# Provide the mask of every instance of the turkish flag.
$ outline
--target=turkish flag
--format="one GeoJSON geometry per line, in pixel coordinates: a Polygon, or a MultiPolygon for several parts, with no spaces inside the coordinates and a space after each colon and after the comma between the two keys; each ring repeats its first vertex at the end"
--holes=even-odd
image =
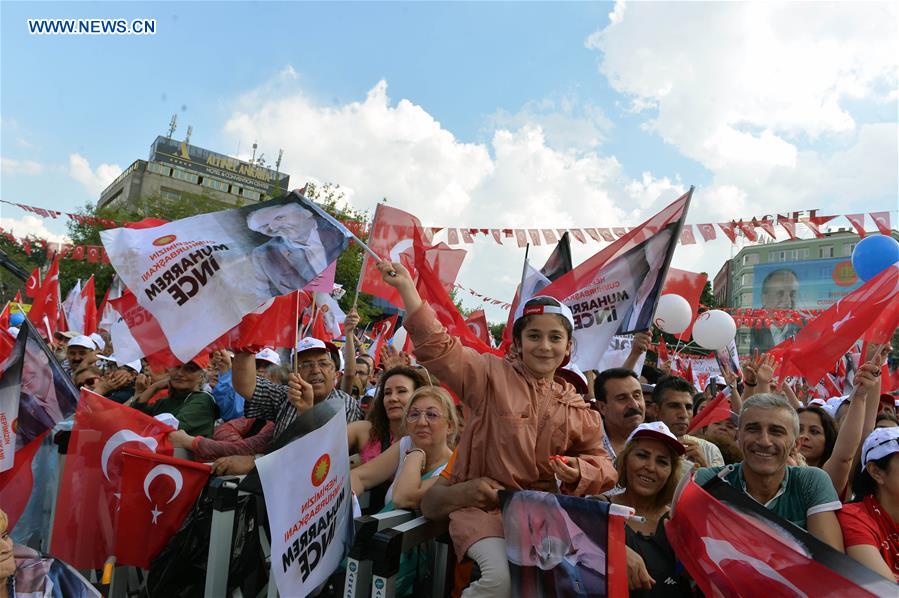
{"type": "Polygon", "coordinates": [[[83,327],[83,334],[89,335],[97,331],[98,318],[97,307],[95,301],[95,294],[94,277],[92,274],[82,289],[81,294],[84,306],[83,327]]]}
{"type": "Polygon", "coordinates": [[[691,435],[695,430],[703,428],[713,423],[727,419],[731,416],[731,408],[728,397],[723,392],[719,392],[715,398],[699,413],[693,419],[686,433],[691,435]]]}
{"type": "MultiPolygon", "coordinates": [[[[416,276],[413,254],[413,242],[416,230],[424,233],[420,222],[413,214],[378,203],[368,243],[371,249],[384,259],[401,263],[408,268],[415,281],[416,276]]],[[[466,254],[466,250],[450,248],[446,245],[440,244],[428,250],[427,260],[438,276],[447,292],[452,288],[466,254]]],[[[366,255],[360,277],[359,291],[370,294],[383,299],[398,307],[402,307],[402,301],[397,290],[383,282],[375,261],[366,255]]],[[[450,233],[456,229],[450,229],[450,233]]]]}
{"type": "Polygon", "coordinates": [[[35,294],[33,303],[27,318],[41,331],[47,333],[47,338],[52,338],[55,332],[59,316],[60,295],[59,282],[59,256],[57,255],[54,259],[40,287],[35,294]]]}
{"type": "Polygon", "coordinates": [[[78,261],[83,261],[85,257],[85,246],[79,245],[74,248],[72,253],[71,258],[78,261]]]}
{"type": "Polygon", "coordinates": [[[732,243],[736,243],[736,230],[737,224],[734,222],[730,222],[728,223],[718,223],[719,228],[720,228],[732,243]]]}
{"type": "Polygon", "coordinates": [[[744,235],[749,241],[754,242],[758,241],[758,237],[752,222],[745,222],[741,219],[737,224],[738,228],[742,231],[744,235]]]}
{"type": "Polygon", "coordinates": [[[389,338],[391,338],[396,328],[396,324],[398,319],[398,314],[378,322],[373,326],[372,332],[375,336],[375,338],[370,346],[368,354],[373,360],[375,369],[379,366],[381,351],[389,338]]]}
{"type": "Polygon", "coordinates": [[[179,528],[193,507],[209,479],[212,468],[208,465],[144,451],[135,451],[129,447],[122,450],[122,465],[120,483],[120,507],[116,515],[114,552],[118,564],[149,569],[151,561],[159,554],[179,528]]]}
{"type": "Polygon", "coordinates": [[[715,478],[701,487],[690,479],[676,498],[670,519],[665,524],[666,535],[678,558],[706,596],[733,597],[768,596],[772,597],[837,595],[859,597],[896,595],[895,583],[880,577],[849,557],[834,550],[804,530],[779,517],[741,492],[722,481],[715,478]]]}
{"type": "Polygon", "coordinates": [[[683,341],[691,339],[692,328],[699,309],[700,299],[708,279],[708,275],[704,273],[695,273],[670,267],[661,294],[675,294],[685,298],[690,305],[692,314],[691,323],[685,331],[679,335],[674,335],[683,341]]]}
{"type": "Polygon", "coordinates": [[[799,238],[796,235],[796,222],[794,219],[786,218],[779,218],[778,222],[785,230],[789,236],[790,240],[795,240],[799,238]]]}
{"type": "Polygon", "coordinates": [[[667,345],[663,337],[660,337],[658,344],[657,352],[659,363],[666,362],[669,360],[669,356],[668,352],[667,345]]]}
{"type": "Polygon", "coordinates": [[[887,211],[883,212],[875,212],[870,214],[881,234],[889,236],[891,235],[891,230],[890,213],[887,211]]]}
{"type": "Polygon", "coordinates": [[[862,213],[858,214],[849,214],[845,216],[861,238],[863,238],[866,236],[865,225],[865,215],[862,213]]]}
{"type": "Polygon", "coordinates": [[[489,329],[485,313],[483,310],[476,310],[471,312],[465,322],[469,329],[480,339],[487,345],[491,345],[489,329]]]}
{"type": "Polygon", "coordinates": [[[82,387],[69,444],[65,467],[61,477],[52,534],[51,554],[79,569],[94,569],[102,567],[106,559],[114,553],[116,511],[122,506],[119,490],[122,468],[122,451],[124,447],[169,455],[174,452],[167,436],[173,429],[150,416],[102,397],[82,387]]]}
{"type": "Polygon", "coordinates": [[[324,316],[328,306],[319,306],[315,311],[313,318],[311,329],[308,336],[321,340],[324,342],[331,342],[332,336],[328,331],[325,325],[324,316]]]}
{"type": "Polygon", "coordinates": [[[696,240],[692,229],[692,225],[685,224],[681,232],[680,243],[683,245],[696,244],[696,240]]]}
{"type": "Polygon", "coordinates": [[[100,257],[99,248],[95,246],[91,246],[87,248],[87,261],[91,263],[95,263],[99,262],[100,257]]]}
{"type": "Polygon", "coordinates": [[[752,219],[753,226],[757,226],[763,229],[772,239],[776,240],[776,234],[774,225],[774,221],[766,217],[762,220],[758,220],[755,218],[752,219]]]}
{"type": "Polygon", "coordinates": [[[820,231],[820,227],[837,216],[815,216],[810,218],[801,220],[801,222],[807,226],[813,233],[816,238],[822,238],[826,235],[820,231]]]}
{"type": "Polygon", "coordinates": [[[25,283],[25,295],[30,298],[34,298],[40,287],[40,272],[39,268],[35,268],[25,283]]]}
{"type": "Polygon", "coordinates": [[[425,245],[420,233],[416,230],[414,250],[415,263],[418,274],[417,289],[423,301],[428,304],[434,309],[438,319],[450,335],[457,337],[464,346],[472,348],[483,354],[490,353],[501,357],[502,351],[491,347],[472,332],[459,312],[441,281],[428,261],[428,253],[431,249],[425,245]]]}
{"type": "Polygon", "coordinates": [[[699,229],[700,233],[706,242],[716,239],[716,232],[713,225],[709,223],[702,224],[698,224],[697,227],[699,229]]]}
{"type": "Polygon", "coordinates": [[[845,354],[855,342],[864,337],[866,341],[877,343],[887,342],[899,324],[899,262],[891,266],[837,302],[803,327],[786,347],[781,350],[784,361],[799,370],[810,383],[815,383],[821,379],[831,366],[845,354]]]}

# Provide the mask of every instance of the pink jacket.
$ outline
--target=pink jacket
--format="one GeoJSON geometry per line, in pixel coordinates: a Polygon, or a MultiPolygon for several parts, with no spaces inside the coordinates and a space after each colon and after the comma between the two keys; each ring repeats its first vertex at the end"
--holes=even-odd
{"type": "MultiPolygon", "coordinates": [[[[508,489],[529,489],[558,492],[555,478],[549,466],[549,456],[558,454],[578,458],[582,477],[576,486],[562,485],[562,493],[582,496],[601,493],[613,487],[618,478],[615,469],[603,446],[603,430],[600,415],[591,409],[571,385],[559,378],[552,382],[532,376],[517,357],[502,359],[492,355],[484,355],[464,346],[439,323],[432,308],[425,304],[407,317],[404,326],[411,336],[417,360],[457,394],[469,409],[464,432],[457,448],[458,454],[451,477],[453,483],[484,476],[492,478],[508,489]]],[[[487,537],[503,537],[502,521],[498,510],[486,512],[476,508],[465,508],[450,515],[450,532],[460,560],[474,542],[487,537]]]]}

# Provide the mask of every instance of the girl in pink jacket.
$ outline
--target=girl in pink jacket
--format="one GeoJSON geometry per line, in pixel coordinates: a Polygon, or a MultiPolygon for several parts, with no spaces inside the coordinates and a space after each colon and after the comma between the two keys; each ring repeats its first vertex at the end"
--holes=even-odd
{"type": "MultiPolygon", "coordinates": [[[[382,262],[378,266],[386,283],[398,289],[408,313],[403,324],[412,340],[416,359],[459,396],[467,408],[465,429],[459,444],[451,479],[453,483],[488,476],[507,490],[538,490],[584,496],[601,493],[613,487],[618,478],[611,461],[603,448],[601,419],[567,381],[556,376],[556,370],[566,362],[571,353],[573,320],[570,310],[552,297],[536,297],[528,301],[513,326],[513,350],[505,359],[479,353],[463,346],[438,321],[431,307],[423,303],[407,270],[399,263],[382,262]]],[[[458,556],[466,555],[478,563],[482,577],[462,593],[465,597],[509,595],[511,585],[500,511],[497,507],[489,511],[471,507],[451,512],[449,529],[458,556]]]]}

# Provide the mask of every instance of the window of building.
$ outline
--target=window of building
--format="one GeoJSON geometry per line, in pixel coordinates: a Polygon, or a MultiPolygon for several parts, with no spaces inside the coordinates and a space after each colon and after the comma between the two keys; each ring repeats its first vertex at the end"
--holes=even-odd
{"type": "Polygon", "coordinates": [[[853,251],[857,244],[855,243],[848,243],[843,246],[843,256],[847,256],[845,257],[851,256],[853,251]]]}
{"type": "Polygon", "coordinates": [[[204,177],[202,184],[213,189],[224,192],[228,192],[229,185],[223,182],[212,178],[204,177]]]}
{"type": "Polygon", "coordinates": [[[261,197],[261,193],[252,190],[246,189],[242,189],[241,195],[246,198],[254,201],[258,201],[261,197]]]}
{"type": "Polygon", "coordinates": [[[181,199],[181,193],[177,190],[166,187],[160,187],[160,194],[162,198],[168,200],[173,201],[177,201],[181,199]]]}
{"type": "Polygon", "coordinates": [[[754,272],[743,273],[741,279],[741,284],[745,286],[752,286],[754,278],[754,272]]]}
{"type": "Polygon", "coordinates": [[[747,254],[743,256],[742,265],[754,265],[759,263],[759,254],[755,253],[750,253],[752,254],[747,254]]]}
{"type": "Polygon", "coordinates": [[[834,246],[825,246],[819,248],[819,253],[818,258],[830,258],[834,257],[834,246]]]}
{"type": "Polygon", "coordinates": [[[751,307],[752,303],[753,294],[750,290],[750,292],[745,292],[740,295],[740,307],[751,307]]]}
{"type": "Polygon", "coordinates": [[[199,180],[199,176],[179,168],[172,168],[172,178],[185,181],[193,184],[197,184],[199,180]]]}
{"type": "Polygon", "coordinates": [[[150,172],[166,176],[171,176],[172,169],[170,167],[154,162],[149,162],[146,169],[150,172]]]}

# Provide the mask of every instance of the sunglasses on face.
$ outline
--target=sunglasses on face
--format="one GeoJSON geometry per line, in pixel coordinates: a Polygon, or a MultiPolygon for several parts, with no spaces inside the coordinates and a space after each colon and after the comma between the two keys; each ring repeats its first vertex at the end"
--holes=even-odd
{"type": "Polygon", "coordinates": [[[407,422],[412,423],[417,423],[423,414],[429,423],[432,424],[444,418],[443,414],[433,410],[423,410],[413,409],[408,412],[406,418],[407,422]]]}

